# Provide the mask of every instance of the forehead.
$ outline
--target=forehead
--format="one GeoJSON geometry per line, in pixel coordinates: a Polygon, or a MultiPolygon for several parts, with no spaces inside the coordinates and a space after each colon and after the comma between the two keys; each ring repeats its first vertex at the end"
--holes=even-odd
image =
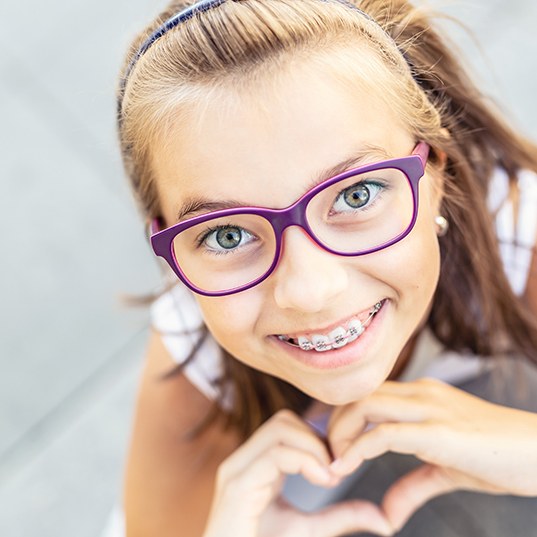
{"type": "Polygon", "coordinates": [[[380,152],[390,156],[401,156],[412,149],[413,140],[389,103],[387,85],[390,74],[370,61],[369,53],[365,52],[353,63],[355,70],[350,72],[344,60],[330,65],[319,60],[295,64],[271,80],[242,88],[228,87],[206,93],[196,106],[172,123],[154,151],[153,163],[159,195],[167,220],[185,200],[197,197],[241,200],[246,205],[284,207],[303,194],[308,185],[324,171],[358,154],[371,152],[371,160],[378,160],[380,152]]]}

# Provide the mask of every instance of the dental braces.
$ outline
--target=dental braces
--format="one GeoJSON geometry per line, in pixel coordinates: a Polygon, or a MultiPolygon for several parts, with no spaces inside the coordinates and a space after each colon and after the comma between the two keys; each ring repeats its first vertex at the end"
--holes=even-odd
{"type": "Polygon", "coordinates": [[[279,339],[294,347],[300,348],[305,351],[309,351],[315,349],[321,351],[335,344],[338,346],[342,346],[343,342],[349,338],[354,336],[359,337],[365,330],[365,326],[382,307],[382,302],[379,302],[374,305],[368,317],[362,322],[359,321],[359,326],[353,326],[344,334],[338,335],[333,341],[318,342],[315,344],[309,340],[302,343],[302,345],[293,342],[279,335],[279,339]]]}

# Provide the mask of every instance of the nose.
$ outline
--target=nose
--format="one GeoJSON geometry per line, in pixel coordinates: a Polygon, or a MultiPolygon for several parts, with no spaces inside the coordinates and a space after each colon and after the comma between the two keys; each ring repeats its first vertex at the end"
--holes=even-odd
{"type": "Polygon", "coordinates": [[[274,294],[276,304],[283,309],[294,309],[309,313],[315,313],[320,311],[336,297],[348,288],[348,276],[343,257],[331,253],[323,249],[310,238],[304,230],[296,227],[290,227],[284,232],[283,249],[278,267],[273,275],[275,283],[274,294]]]}

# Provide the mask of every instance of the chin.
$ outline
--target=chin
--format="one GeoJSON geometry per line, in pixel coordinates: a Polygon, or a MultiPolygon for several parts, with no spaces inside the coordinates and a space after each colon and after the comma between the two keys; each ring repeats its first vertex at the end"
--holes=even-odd
{"type": "Polygon", "coordinates": [[[333,382],[324,386],[308,387],[298,387],[303,391],[316,400],[331,406],[343,406],[354,403],[363,399],[378,389],[387,377],[382,377],[377,381],[370,378],[366,381],[353,382],[349,380],[333,382]]]}

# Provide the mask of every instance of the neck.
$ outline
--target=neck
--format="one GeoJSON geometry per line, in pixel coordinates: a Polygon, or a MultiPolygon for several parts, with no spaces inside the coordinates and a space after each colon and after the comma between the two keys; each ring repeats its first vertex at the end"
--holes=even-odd
{"type": "Polygon", "coordinates": [[[413,353],[418,338],[418,334],[414,334],[408,341],[402,350],[387,380],[396,380],[401,375],[408,364],[413,353]]]}

